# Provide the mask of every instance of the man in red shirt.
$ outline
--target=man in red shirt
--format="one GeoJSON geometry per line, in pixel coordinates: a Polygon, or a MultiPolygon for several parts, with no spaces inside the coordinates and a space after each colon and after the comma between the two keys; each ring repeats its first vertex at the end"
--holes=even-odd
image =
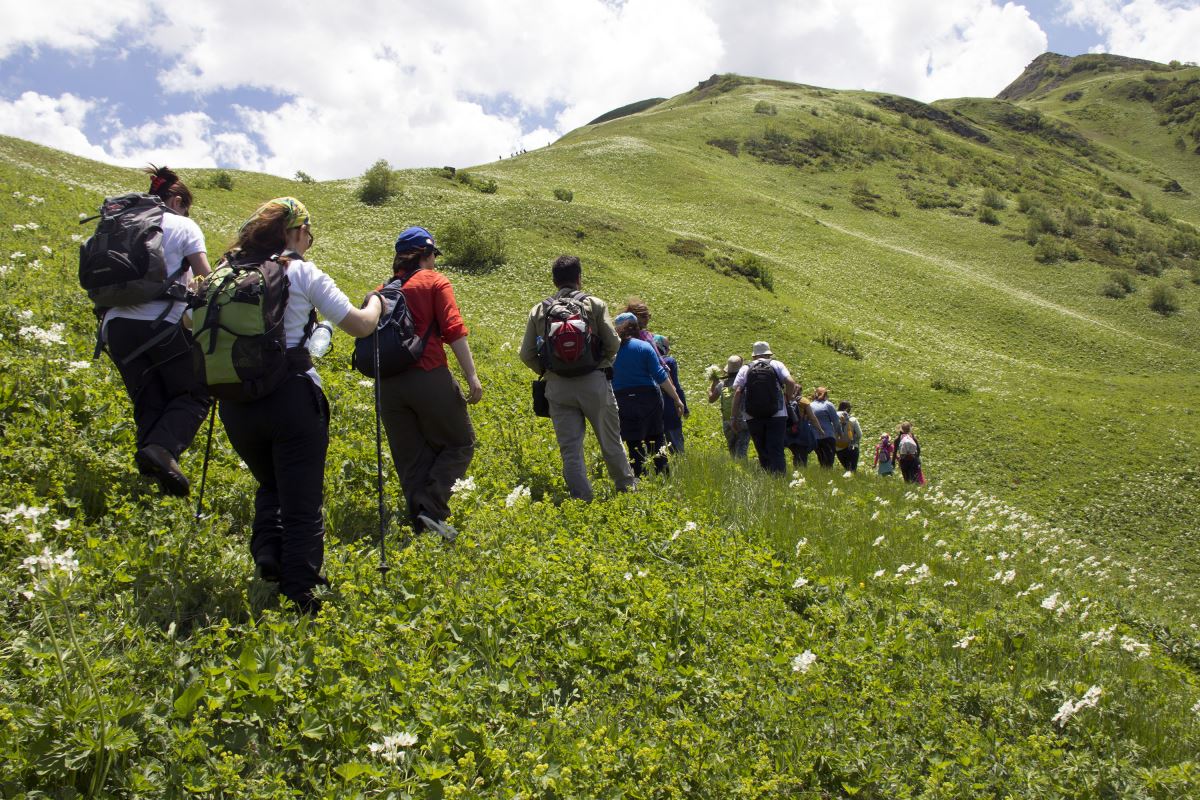
{"type": "Polygon", "coordinates": [[[446,521],[450,513],[448,504],[453,483],[465,475],[473,456],[475,439],[466,405],[480,402],[483,392],[467,340],[468,332],[458,308],[450,281],[434,268],[436,256],[441,254],[432,236],[425,228],[409,227],[396,239],[393,280],[401,280],[404,298],[412,316],[417,336],[427,339],[420,361],[405,371],[380,381],[380,409],[393,459],[407,503],[409,517],[415,531],[430,530],[452,541],[457,532],[446,521]],[[450,372],[444,345],[450,345],[469,388],[465,395],[450,372]]]}

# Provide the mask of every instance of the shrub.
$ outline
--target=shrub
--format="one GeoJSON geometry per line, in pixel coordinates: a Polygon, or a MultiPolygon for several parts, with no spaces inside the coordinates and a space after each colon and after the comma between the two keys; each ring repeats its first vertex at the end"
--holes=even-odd
{"type": "Polygon", "coordinates": [[[1162,316],[1168,316],[1178,311],[1179,307],[1178,297],[1174,289],[1165,283],[1159,283],[1152,288],[1149,303],[1149,308],[1162,316]]]}
{"type": "Polygon", "coordinates": [[[1120,285],[1110,280],[1103,284],[1101,288],[1101,294],[1107,297],[1115,299],[1123,299],[1127,294],[1120,285]]]}
{"type": "Polygon", "coordinates": [[[440,233],[440,241],[447,254],[447,262],[461,271],[475,273],[486,272],[504,264],[506,260],[506,245],[502,233],[498,230],[485,229],[477,220],[459,218],[449,222],[440,233]]]}
{"type": "Polygon", "coordinates": [[[1101,292],[1106,296],[1118,299],[1122,298],[1135,291],[1136,285],[1133,276],[1128,272],[1124,270],[1113,270],[1109,275],[1109,279],[1102,287],[1101,292]]]}
{"type": "Polygon", "coordinates": [[[1034,250],[1034,256],[1035,260],[1041,263],[1053,263],[1058,261],[1064,257],[1063,249],[1057,241],[1052,236],[1044,235],[1037,240],[1034,250]]]}
{"type": "Polygon", "coordinates": [[[472,188],[484,194],[495,194],[498,190],[498,183],[493,179],[490,178],[485,180],[475,182],[472,188]]]}
{"type": "Polygon", "coordinates": [[[759,100],[754,107],[754,113],[775,116],[777,113],[777,106],[764,100],[759,100]]]}
{"type": "Polygon", "coordinates": [[[1022,213],[1028,213],[1034,208],[1038,207],[1038,201],[1033,197],[1026,194],[1020,194],[1017,199],[1018,211],[1022,213]]]}
{"type": "Polygon", "coordinates": [[[1182,186],[1174,179],[1169,179],[1164,185],[1163,191],[1170,193],[1181,193],[1184,191],[1182,186]]]}
{"type": "Polygon", "coordinates": [[[1107,230],[1100,236],[1099,241],[1100,245],[1106,250],[1114,255],[1120,255],[1123,249],[1123,247],[1120,236],[1114,230],[1107,230]]]}
{"type": "Polygon", "coordinates": [[[934,390],[943,391],[952,394],[970,394],[970,386],[960,377],[946,373],[938,373],[931,378],[930,385],[934,390]]]}
{"type": "Polygon", "coordinates": [[[982,202],[983,206],[989,209],[1002,210],[1007,207],[1007,202],[999,192],[994,189],[989,188],[984,191],[982,198],[982,202]]]}
{"type": "Polygon", "coordinates": [[[739,146],[737,140],[730,138],[716,138],[708,140],[707,144],[723,150],[736,157],[739,152],[739,146]]]}
{"type": "Polygon", "coordinates": [[[1138,272],[1156,277],[1161,275],[1164,268],[1161,258],[1156,254],[1152,252],[1143,252],[1138,255],[1135,262],[1135,267],[1138,272]]]}
{"type": "Polygon", "coordinates": [[[227,170],[220,170],[212,176],[211,183],[211,187],[231,191],[234,187],[234,178],[227,170]]]}
{"type": "Polygon", "coordinates": [[[449,180],[455,179],[457,171],[455,167],[451,166],[444,166],[437,172],[440,176],[449,180]]]}
{"type": "Polygon", "coordinates": [[[1091,226],[1093,222],[1091,213],[1086,207],[1074,205],[1068,205],[1064,211],[1067,221],[1074,226],[1085,227],[1091,226]]]}
{"type": "Polygon", "coordinates": [[[363,183],[358,192],[359,199],[364,203],[370,205],[381,205],[398,191],[396,179],[394,174],[386,160],[380,159],[367,169],[363,176],[363,183]]]}
{"type": "Polygon", "coordinates": [[[878,210],[875,201],[881,199],[880,195],[874,193],[865,179],[861,178],[856,178],[853,182],[851,188],[851,200],[854,205],[865,210],[869,210],[873,211],[878,210]]]}
{"type": "Polygon", "coordinates": [[[310,184],[315,182],[314,178],[303,170],[298,170],[295,174],[294,179],[299,182],[306,184],[310,184]]]}
{"type": "Polygon", "coordinates": [[[697,260],[701,260],[706,256],[707,249],[703,242],[695,239],[685,238],[677,238],[673,243],[667,246],[667,251],[672,254],[685,258],[697,260]]]}
{"type": "Polygon", "coordinates": [[[985,205],[980,208],[978,215],[978,220],[982,223],[990,225],[996,225],[1000,224],[1000,218],[992,208],[985,205]]]}
{"type": "Polygon", "coordinates": [[[557,200],[568,203],[573,201],[573,194],[572,190],[564,188],[555,188],[553,191],[553,195],[557,200]]]}
{"type": "Polygon", "coordinates": [[[840,354],[856,360],[861,360],[865,357],[846,332],[833,330],[823,330],[815,340],[840,354]]]}

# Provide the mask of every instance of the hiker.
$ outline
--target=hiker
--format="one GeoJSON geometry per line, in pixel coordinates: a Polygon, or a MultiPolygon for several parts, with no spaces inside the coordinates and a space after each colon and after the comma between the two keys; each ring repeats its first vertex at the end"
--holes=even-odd
{"type": "Polygon", "coordinates": [[[921,453],[920,443],[912,432],[912,424],[906,421],[901,423],[900,430],[895,442],[895,459],[898,463],[905,482],[922,484],[924,483],[920,459],[921,453]]]}
{"type": "Polygon", "coordinates": [[[593,499],[593,490],[587,474],[584,456],[585,422],[591,425],[610,475],[619,492],[635,488],[636,480],[622,445],[620,417],[616,400],[608,376],[621,343],[603,300],[582,292],[582,269],[579,257],[563,254],[553,262],[551,276],[557,292],[531,308],[519,354],[522,363],[544,378],[546,397],[563,466],[563,477],[571,497],[589,502],[593,499]]]}
{"type": "Polygon", "coordinates": [[[785,447],[793,454],[793,468],[807,467],[809,455],[816,449],[818,423],[811,409],[811,402],[803,396],[803,389],[798,383],[794,398],[788,402],[788,426],[785,438],[785,447]]]}
{"type": "Polygon", "coordinates": [[[889,436],[886,432],[881,435],[880,440],[875,449],[874,465],[877,469],[879,476],[889,476],[893,474],[895,466],[894,459],[894,446],[889,436]]]}
{"type": "Polygon", "coordinates": [[[762,467],[769,472],[782,473],[786,472],[785,443],[788,414],[786,401],[794,397],[799,388],[783,363],[774,359],[768,342],[760,341],[752,345],[752,362],[740,369],[734,381],[733,417],[736,425],[748,427],[762,467]],[[749,422],[743,422],[741,415],[744,410],[749,422]]]}
{"type": "Polygon", "coordinates": [[[620,420],[621,436],[628,449],[634,475],[641,478],[647,457],[652,458],[656,474],[661,474],[667,470],[667,459],[664,451],[663,408],[662,392],[674,403],[677,414],[682,417],[685,411],[682,401],[661,362],[657,351],[639,337],[639,321],[634,314],[626,312],[616,316],[615,327],[621,343],[613,365],[612,388],[617,400],[620,420]]]}
{"type": "Polygon", "coordinates": [[[828,389],[822,386],[816,389],[811,406],[814,415],[818,421],[817,430],[817,441],[816,452],[820,466],[824,468],[832,468],[835,462],[836,444],[838,437],[842,435],[842,425],[835,406],[828,400],[828,389]]]}
{"type": "MultiPolygon", "coordinates": [[[[673,403],[669,397],[663,396],[663,414],[664,434],[672,453],[682,454],[684,450],[683,427],[683,419],[676,411],[673,403]]],[[[654,344],[658,353],[665,364],[672,383],[684,407],[683,417],[687,417],[689,413],[685,395],[679,380],[678,371],[678,365],[676,359],[670,355],[670,340],[664,335],[654,335],[654,344]]]]}
{"type": "MultiPolygon", "coordinates": [[[[263,315],[276,312],[282,319],[288,367],[279,383],[261,397],[243,402],[221,400],[219,414],[230,442],[258,483],[250,549],[262,579],[280,584],[278,589],[305,613],[315,613],[321,607],[313,588],[329,583],[320,575],[324,552],[323,491],[326,455],[328,446],[329,405],[305,345],[316,324],[316,311],[353,337],[365,336],[374,330],[382,307],[378,294],[369,294],[361,308],[356,308],[330,278],[304,256],[314,242],[309,212],[298,199],[283,196],[264,203],[240,229],[236,241],[218,265],[213,281],[223,274],[222,267],[274,263],[282,265],[287,286],[283,310],[263,308],[263,315]]],[[[220,331],[205,328],[209,320],[197,309],[197,337],[203,352],[208,335],[215,340],[220,331]]]]}
{"type": "Polygon", "coordinates": [[[163,263],[168,279],[175,278],[166,293],[155,292],[156,298],[128,305],[115,305],[102,312],[98,336],[120,374],[133,407],[136,430],[135,463],[140,474],[154,477],[166,495],[188,496],[191,484],[177,463],[183,451],[191,444],[209,409],[209,394],[204,382],[194,371],[191,334],[181,323],[187,305],[186,290],[193,278],[210,274],[203,233],[189,216],[193,198],[189,189],[170,168],[150,166],[143,171],[150,175],[149,194],[163,203],[150,214],[161,214],[161,243],[163,263]]]}
{"type": "Polygon", "coordinates": [[[853,472],[857,470],[860,456],[860,445],[862,437],[862,431],[858,419],[851,415],[851,402],[843,400],[838,405],[838,416],[842,429],[841,434],[835,442],[837,458],[845,470],[853,472]]]}
{"type": "Polygon", "coordinates": [[[408,517],[414,532],[429,530],[451,542],[458,534],[447,521],[450,514],[449,501],[453,484],[465,476],[474,454],[475,436],[466,405],[479,403],[483,393],[467,338],[468,334],[448,279],[436,269],[436,257],[441,254],[431,233],[423,227],[409,227],[398,235],[394,248],[392,285],[399,280],[416,332],[426,342],[420,358],[411,368],[380,381],[380,411],[392,457],[406,501],[408,517]],[[451,347],[468,387],[466,396],[449,370],[444,344],[451,347]]]}
{"type": "MultiPolygon", "coordinates": [[[[638,325],[637,337],[654,347],[654,334],[649,331],[648,326],[651,316],[648,306],[638,296],[631,296],[626,303],[625,312],[635,315],[638,325]]],[[[660,360],[665,370],[667,367],[665,359],[660,356],[660,360]]]]}
{"type": "Polygon", "coordinates": [[[734,390],[733,383],[743,364],[743,358],[739,355],[731,355],[728,359],[723,373],[714,365],[709,371],[710,382],[708,397],[708,403],[720,402],[723,432],[730,455],[735,458],[743,459],[747,457],[750,435],[748,427],[744,425],[735,428],[732,415],[734,390]]]}

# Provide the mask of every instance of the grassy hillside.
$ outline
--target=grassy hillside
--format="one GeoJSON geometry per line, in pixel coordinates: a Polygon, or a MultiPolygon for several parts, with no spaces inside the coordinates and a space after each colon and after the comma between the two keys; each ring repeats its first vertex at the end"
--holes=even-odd
{"type": "MultiPolygon", "coordinates": [[[[259,201],[284,193],[300,195],[315,215],[314,259],[355,296],[385,277],[394,233],[412,223],[440,232],[470,222],[505,238],[507,263],[482,273],[449,266],[484,381],[473,489],[454,498],[454,521],[464,533],[452,548],[422,538],[401,550],[394,522],[387,581],[376,572],[371,391],[348,369],[344,336],[319,366],[334,410],[327,482],[327,569],[335,589],[319,619],[299,622],[252,575],[246,548],[253,483],[217,429],[204,519],[140,483],[130,464],[132,428],[117,374],[107,361],[88,362],[94,326],[74,278],[76,221],[105,195],[142,187],[138,174],[0,138],[0,420],[5,436],[0,504],[6,609],[0,687],[0,786],[5,796],[163,796],[1096,797],[1189,797],[1200,786],[1200,640],[1195,546],[1200,348],[1196,216],[1187,198],[1148,189],[1163,175],[1200,186],[1196,163],[1133,140],[1109,140],[1043,100],[918,102],[719,75],[676,99],[574,132],[547,149],[471,169],[473,183],[433,169],[398,173],[399,193],[379,207],[359,203],[356,180],[309,184],[234,172],[234,189],[198,188],[195,213],[215,257],[259,201]],[[652,306],[655,330],[671,335],[692,405],[686,459],[638,493],[585,506],[566,499],[549,425],[528,414],[528,376],[514,356],[528,308],[548,292],[548,263],[562,251],[583,257],[587,288],[613,303],[637,293],[652,306]],[[864,473],[850,479],[812,469],[778,482],[725,462],[716,411],[701,402],[704,367],[765,337],[805,384],[854,401],[869,442],[907,417],[918,425],[934,485],[920,493],[864,473]],[[1155,290],[1175,298],[1170,314],[1149,308],[1155,290]]],[[[1123,114],[1121,101],[1098,96],[1089,102],[1123,114]]],[[[183,466],[198,475],[199,446],[183,466]]],[[[211,174],[184,171],[194,188],[211,174]]]]}

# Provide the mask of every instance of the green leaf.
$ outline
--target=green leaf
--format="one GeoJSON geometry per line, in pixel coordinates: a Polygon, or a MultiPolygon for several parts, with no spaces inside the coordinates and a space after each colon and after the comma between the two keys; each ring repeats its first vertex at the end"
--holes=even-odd
{"type": "Polygon", "coordinates": [[[174,711],[181,717],[185,718],[189,716],[204,693],[205,689],[204,684],[196,682],[188,686],[174,703],[174,711]]]}
{"type": "Polygon", "coordinates": [[[335,768],[334,772],[348,782],[353,780],[363,775],[367,775],[371,777],[377,777],[382,774],[378,769],[370,765],[359,762],[349,762],[335,768]]]}

